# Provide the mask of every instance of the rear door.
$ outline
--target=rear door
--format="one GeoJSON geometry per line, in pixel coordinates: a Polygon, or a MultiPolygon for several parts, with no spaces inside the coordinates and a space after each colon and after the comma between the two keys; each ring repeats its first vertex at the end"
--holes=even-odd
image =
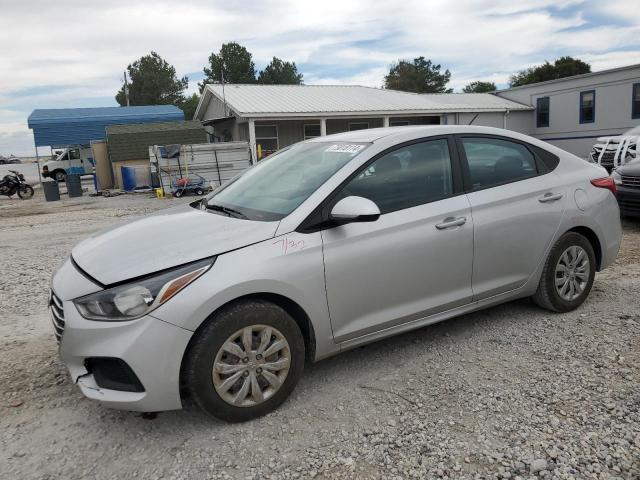
{"type": "Polygon", "coordinates": [[[472,299],[471,274],[473,247],[473,228],[468,200],[462,192],[461,177],[456,163],[451,160],[456,146],[445,137],[421,141],[398,147],[367,164],[348,181],[327,204],[327,211],[340,199],[352,195],[368,198],[378,205],[382,215],[377,221],[336,226],[322,231],[327,297],[335,340],[341,342],[469,303],[472,299]]]}
{"type": "Polygon", "coordinates": [[[515,289],[523,285],[541,262],[560,224],[566,198],[566,191],[557,175],[550,170],[542,160],[537,148],[509,138],[496,136],[462,136],[457,136],[458,149],[461,155],[467,193],[471,207],[474,225],[474,251],[472,284],[475,299],[478,300],[515,289]]]}

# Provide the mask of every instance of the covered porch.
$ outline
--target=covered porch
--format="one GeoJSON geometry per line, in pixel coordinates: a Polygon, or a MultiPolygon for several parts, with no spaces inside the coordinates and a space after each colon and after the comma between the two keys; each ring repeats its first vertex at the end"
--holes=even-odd
{"type": "Polygon", "coordinates": [[[412,116],[402,115],[386,115],[380,116],[320,117],[270,118],[239,118],[230,116],[209,123],[211,140],[215,142],[226,141],[247,141],[251,146],[253,159],[259,160],[280,149],[298,142],[312,138],[344,132],[372,128],[414,125],[436,125],[443,123],[440,115],[416,115],[412,116]]]}

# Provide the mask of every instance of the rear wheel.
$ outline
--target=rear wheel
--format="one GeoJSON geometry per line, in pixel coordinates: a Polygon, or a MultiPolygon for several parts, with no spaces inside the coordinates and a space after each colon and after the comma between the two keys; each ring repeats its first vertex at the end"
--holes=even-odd
{"type": "Polygon", "coordinates": [[[195,189],[194,193],[199,196],[203,195],[204,194],[204,190],[203,189],[198,187],[198,188],[195,189]]]}
{"type": "Polygon", "coordinates": [[[18,189],[18,196],[22,199],[29,199],[33,197],[34,193],[34,189],[29,185],[21,185],[18,189]]]}
{"type": "Polygon", "coordinates": [[[226,308],[212,317],[194,339],[186,360],[185,378],[188,389],[197,404],[209,414],[225,421],[236,422],[249,420],[271,412],[284,402],[293,390],[303,372],[305,353],[304,341],[297,323],[280,307],[265,301],[243,301],[226,308]]]}
{"type": "Polygon", "coordinates": [[[594,279],[596,267],[594,250],[590,242],[583,236],[575,232],[568,232],[559,239],[552,249],[546,261],[539,285],[533,299],[536,304],[546,309],[558,312],[566,312],[574,309],[581,305],[587,297],[591,289],[594,279]]]}
{"type": "Polygon", "coordinates": [[[176,198],[179,198],[183,196],[184,192],[184,190],[182,189],[178,189],[173,192],[173,196],[176,198]]]}

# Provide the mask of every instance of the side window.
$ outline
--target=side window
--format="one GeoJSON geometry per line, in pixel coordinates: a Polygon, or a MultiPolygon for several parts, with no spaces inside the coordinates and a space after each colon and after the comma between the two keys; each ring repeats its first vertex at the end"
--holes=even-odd
{"type": "Polygon", "coordinates": [[[532,153],[522,144],[494,138],[463,138],[462,142],[467,160],[473,189],[477,190],[532,177],[537,175],[535,159],[532,153]]]}
{"type": "Polygon", "coordinates": [[[451,165],[447,139],[440,139],[402,147],[379,158],[346,185],[341,193],[340,198],[352,195],[365,197],[376,203],[382,214],[404,209],[442,199],[452,195],[453,191],[451,165]]]}

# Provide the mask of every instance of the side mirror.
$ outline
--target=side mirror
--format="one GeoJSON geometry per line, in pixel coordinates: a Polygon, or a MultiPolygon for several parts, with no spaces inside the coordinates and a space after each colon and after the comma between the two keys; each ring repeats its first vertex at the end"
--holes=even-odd
{"type": "Polygon", "coordinates": [[[376,221],[380,216],[380,211],[377,205],[372,201],[363,197],[353,196],[349,196],[337,202],[332,209],[330,215],[331,219],[342,223],[359,222],[369,222],[376,221]]]}

